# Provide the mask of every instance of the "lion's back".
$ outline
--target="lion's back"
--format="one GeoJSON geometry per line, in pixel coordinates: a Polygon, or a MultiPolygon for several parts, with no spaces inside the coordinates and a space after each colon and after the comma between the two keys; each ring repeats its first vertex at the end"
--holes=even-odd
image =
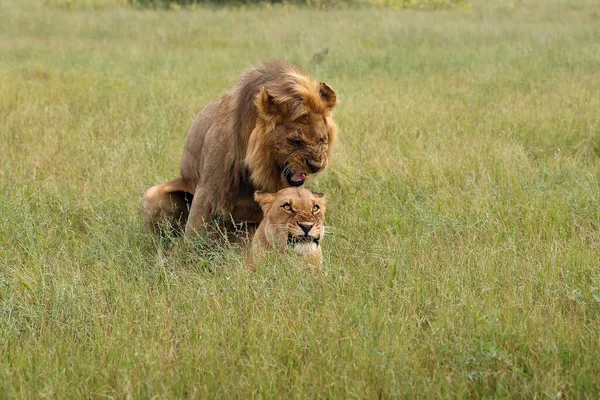
{"type": "Polygon", "coordinates": [[[199,172],[204,161],[206,154],[211,155],[211,153],[204,153],[205,140],[208,132],[215,123],[220,108],[223,102],[223,96],[204,107],[196,117],[186,136],[183,153],[181,161],[181,169],[180,173],[183,179],[188,182],[194,187],[200,179],[199,172]]]}

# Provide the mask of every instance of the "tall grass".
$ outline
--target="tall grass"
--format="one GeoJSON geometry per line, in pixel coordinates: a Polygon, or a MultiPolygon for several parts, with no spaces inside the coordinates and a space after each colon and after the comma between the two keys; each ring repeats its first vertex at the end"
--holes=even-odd
{"type": "Polygon", "coordinates": [[[381,6],[394,8],[435,9],[442,9],[471,6],[466,0],[45,0],[47,5],[67,9],[98,9],[130,6],[136,8],[154,8],[175,10],[188,9],[194,10],[198,7],[258,6],[269,7],[274,5],[293,6],[305,6],[318,9],[324,8],[365,7],[381,6]]]}
{"type": "Polygon", "coordinates": [[[290,7],[168,11],[115,7],[94,11],[44,6],[41,1],[3,1],[0,11],[0,398],[161,397],[366,398],[417,397],[539,397],[596,398],[600,393],[600,83],[600,8],[586,1],[539,1],[474,3],[472,8],[433,12],[374,9],[311,10],[290,7]],[[311,55],[328,46],[329,56],[311,72],[337,89],[341,101],[335,115],[342,132],[332,167],[309,185],[328,194],[330,233],[324,242],[325,266],[322,274],[310,274],[294,261],[267,263],[251,274],[236,250],[194,243],[204,250],[191,253],[178,243],[168,248],[143,229],[138,212],[144,188],[176,176],[185,134],[197,111],[227,90],[246,66],[264,59],[280,59],[308,66],[311,55]]]}

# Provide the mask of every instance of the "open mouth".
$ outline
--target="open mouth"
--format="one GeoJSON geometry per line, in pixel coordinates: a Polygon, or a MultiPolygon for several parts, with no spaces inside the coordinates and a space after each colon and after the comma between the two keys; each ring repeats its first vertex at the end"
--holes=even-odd
{"type": "Polygon", "coordinates": [[[304,173],[295,173],[293,169],[289,167],[287,163],[282,166],[282,171],[284,171],[285,177],[289,185],[294,187],[298,187],[302,186],[305,182],[306,178],[306,174],[304,173]]]}
{"type": "Polygon", "coordinates": [[[318,247],[319,245],[319,239],[315,237],[309,236],[299,236],[293,237],[292,235],[288,235],[288,242],[287,240],[288,245],[305,244],[315,243],[318,247]]]}

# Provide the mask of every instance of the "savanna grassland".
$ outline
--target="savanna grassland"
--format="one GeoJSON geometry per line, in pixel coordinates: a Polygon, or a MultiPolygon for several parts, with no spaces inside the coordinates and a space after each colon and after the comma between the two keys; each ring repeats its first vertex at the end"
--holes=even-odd
{"type": "Polygon", "coordinates": [[[127,6],[65,7],[53,2],[1,0],[0,9],[0,398],[308,398],[410,398],[485,397],[598,398],[600,389],[600,5],[595,1],[493,1],[447,10],[404,10],[342,7],[325,10],[285,6],[145,10],[127,6]],[[251,274],[238,250],[195,242],[198,251],[186,251],[178,240],[169,246],[145,231],[139,217],[141,195],[148,186],[176,177],[185,133],[202,106],[224,93],[247,66],[265,59],[281,59],[309,67],[310,56],[328,46],[329,54],[311,73],[335,87],[341,102],[335,114],[341,132],[332,167],[309,184],[327,195],[329,233],[324,244],[325,266],[321,274],[311,274],[291,260],[266,264],[251,274]]]}

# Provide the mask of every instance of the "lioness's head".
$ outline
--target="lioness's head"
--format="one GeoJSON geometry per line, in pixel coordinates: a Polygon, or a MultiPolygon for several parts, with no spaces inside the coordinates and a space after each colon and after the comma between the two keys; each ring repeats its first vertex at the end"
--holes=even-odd
{"type": "Polygon", "coordinates": [[[288,186],[297,187],[302,186],[309,175],[319,173],[328,165],[337,133],[337,128],[330,114],[337,103],[336,92],[324,82],[318,83],[301,74],[289,72],[270,86],[263,86],[254,99],[258,112],[257,122],[249,140],[246,162],[250,169],[252,179],[259,188],[274,191],[288,186]]]}
{"type": "Polygon", "coordinates": [[[296,253],[307,255],[317,253],[320,261],[321,245],[325,231],[324,226],[325,200],[322,193],[317,193],[301,188],[286,188],[274,194],[267,192],[256,192],[254,197],[263,210],[264,217],[257,235],[265,235],[259,239],[279,247],[291,246],[296,253]]]}

